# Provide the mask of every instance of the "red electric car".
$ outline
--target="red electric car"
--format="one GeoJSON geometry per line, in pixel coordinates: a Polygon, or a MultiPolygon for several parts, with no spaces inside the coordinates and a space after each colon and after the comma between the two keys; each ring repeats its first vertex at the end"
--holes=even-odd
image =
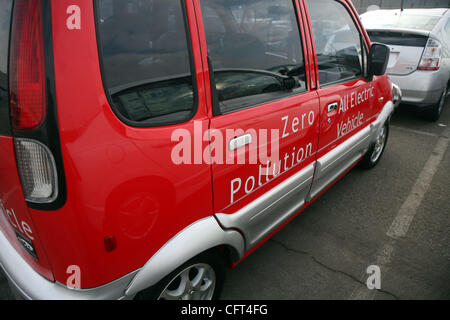
{"type": "Polygon", "coordinates": [[[236,265],[304,209],[356,164],[370,169],[378,163],[387,143],[390,117],[394,109],[392,84],[385,74],[389,50],[385,46],[371,43],[350,0],[1,0],[0,14],[0,265],[17,297],[29,299],[211,299],[219,297],[226,267],[236,265]]]}

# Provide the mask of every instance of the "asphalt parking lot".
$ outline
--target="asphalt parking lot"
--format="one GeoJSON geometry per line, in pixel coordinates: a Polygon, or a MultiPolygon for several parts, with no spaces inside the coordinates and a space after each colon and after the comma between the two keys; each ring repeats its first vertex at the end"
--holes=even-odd
{"type": "MultiPolygon", "coordinates": [[[[227,299],[395,299],[450,299],[450,137],[450,97],[441,120],[437,123],[431,123],[415,115],[408,106],[401,106],[396,112],[391,125],[389,145],[379,166],[370,171],[354,169],[275,236],[234,269],[229,271],[222,298],[227,299]],[[366,271],[370,265],[379,266],[381,273],[381,290],[367,290],[366,281],[369,276],[366,271]]],[[[0,272],[0,299],[12,299],[4,275],[0,272]]]]}

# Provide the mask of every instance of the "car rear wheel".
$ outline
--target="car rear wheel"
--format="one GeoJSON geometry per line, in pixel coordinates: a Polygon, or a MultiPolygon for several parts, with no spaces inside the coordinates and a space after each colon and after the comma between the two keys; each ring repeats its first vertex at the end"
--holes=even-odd
{"type": "Polygon", "coordinates": [[[225,276],[225,262],[222,255],[217,251],[212,251],[204,253],[189,261],[180,267],[153,287],[143,291],[134,298],[137,300],[214,300],[218,299],[222,290],[225,276]]]}
{"type": "Polygon", "coordinates": [[[426,115],[429,120],[432,121],[437,121],[439,120],[445,105],[446,100],[448,93],[449,88],[445,88],[438,103],[432,106],[427,115],[426,115]]]}
{"type": "Polygon", "coordinates": [[[386,148],[388,140],[389,134],[389,124],[388,122],[382,127],[377,136],[375,141],[369,149],[360,164],[360,168],[361,167],[365,169],[370,169],[374,167],[378,164],[382,157],[386,148]]]}

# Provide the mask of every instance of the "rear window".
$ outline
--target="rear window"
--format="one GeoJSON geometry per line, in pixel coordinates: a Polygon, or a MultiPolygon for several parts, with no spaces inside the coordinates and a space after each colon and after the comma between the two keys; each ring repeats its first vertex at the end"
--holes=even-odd
{"type": "Polygon", "coordinates": [[[8,66],[9,44],[11,20],[12,0],[0,0],[0,134],[10,134],[9,105],[8,82],[8,66]]]}
{"type": "Polygon", "coordinates": [[[408,46],[413,47],[425,47],[428,40],[427,36],[418,35],[407,33],[401,32],[379,31],[368,31],[371,41],[376,42],[382,43],[388,45],[408,46]]]}
{"type": "Polygon", "coordinates": [[[194,95],[195,83],[191,67],[190,43],[182,1],[178,0],[97,0],[97,20],[104,82],[105,88],[116,112],[121,118],[132,125],[141,126],[155,126],[179,123],[189,120],[193,116],[195,102],[194,95]]]}
{"type": "Polygon", "coordinates": [[[383,11],[383,17],[376,11],[372,13],[367,13],[362,15],[361,19],[366,29],[410,29],[428,31],[428,32],[432,31],[441,18],[441,16],[426,15],[422,15],[418,13],[413,14],[411,13],[400,13],[397,11],[383,11]]]}

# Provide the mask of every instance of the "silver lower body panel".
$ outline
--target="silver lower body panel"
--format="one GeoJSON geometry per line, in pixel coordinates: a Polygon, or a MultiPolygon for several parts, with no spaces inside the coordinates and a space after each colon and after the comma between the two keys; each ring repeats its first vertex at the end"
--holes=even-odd
{"type": "Polygon", "coordinates": [[[371,128],[368,126],[357,133],[340,145],[321,158],[317,162],[317,167],[313,184],[308,200],[315,198],[318,194],[341,175],[365,154],[369,146],[371,138],[371,128]]]}
{"type": "Polygon", "coordinates": [[[217,213],[216,217],[222,226],[227,229],[239,229],[244,235],[246,242],[246,250],[250,249],[267,236],[286,220],[300,210],[304,205],[309,192],[314,173],[315,164],[311,164],[302,170],[239,211],[233,214],[229,214],[217,213]]]}

